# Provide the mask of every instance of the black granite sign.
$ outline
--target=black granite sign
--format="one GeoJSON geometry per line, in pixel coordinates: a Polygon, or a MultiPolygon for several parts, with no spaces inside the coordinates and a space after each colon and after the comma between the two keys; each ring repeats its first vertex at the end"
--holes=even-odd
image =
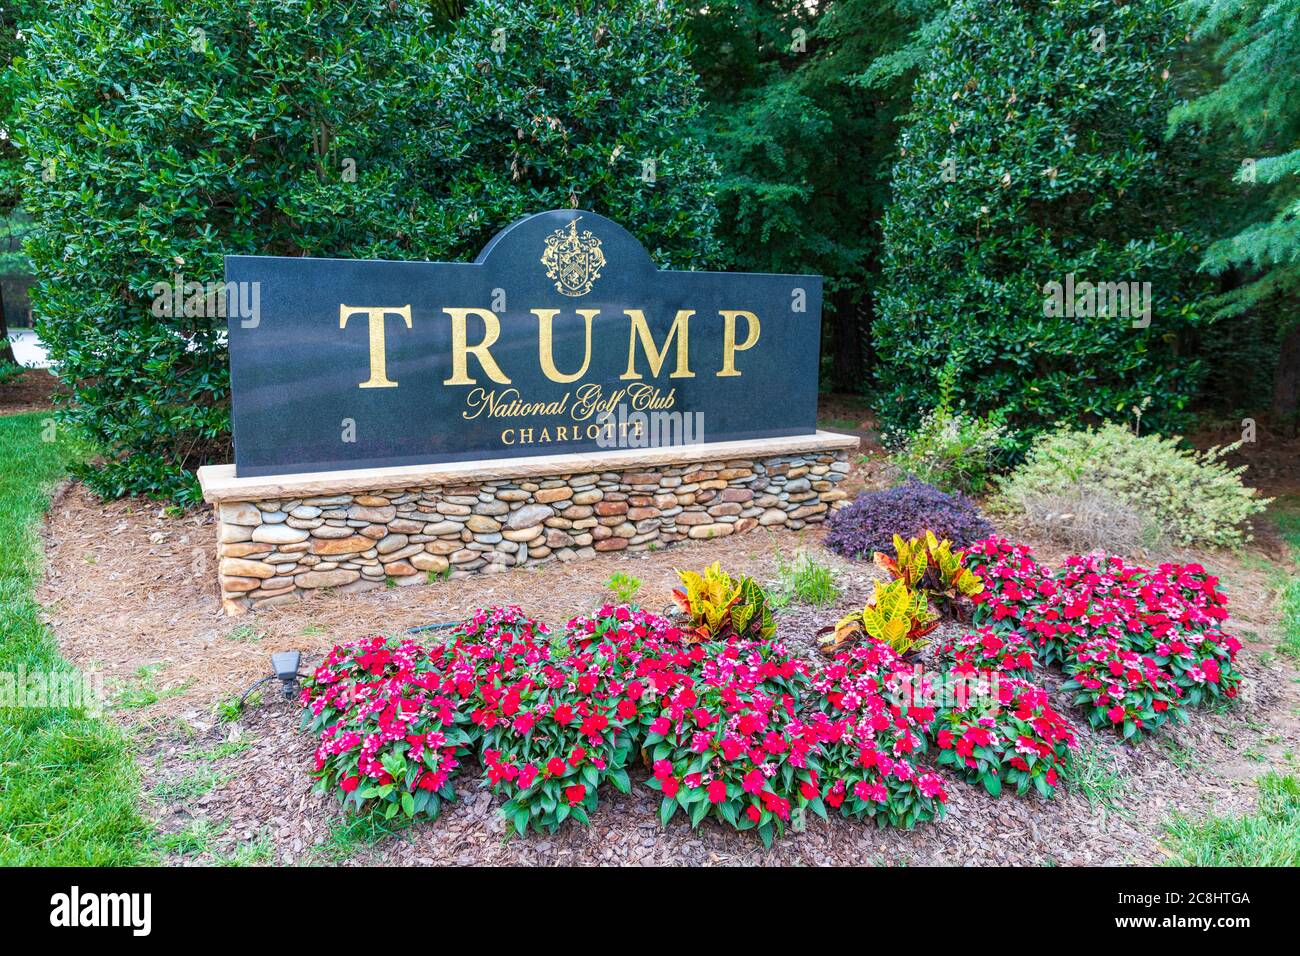
{"type": "Polygon", "coordinates": [[[499,232],[473,264],[226,256],[226,294],[256,308],[230,309],[229,338],[236,471],[241,476],[404,465],[810,434],[815,431],[822,278],[815,276],[659,271],[637,240],[618,224],[590,212],[563,209],[525,217],[499,232]]]}

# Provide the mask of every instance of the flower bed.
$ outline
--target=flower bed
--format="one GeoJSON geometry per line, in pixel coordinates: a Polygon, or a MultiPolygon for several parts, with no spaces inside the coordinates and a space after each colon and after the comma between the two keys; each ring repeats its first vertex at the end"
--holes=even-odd
{"type": "Polygon", "coordinates": [[[951,664],[951,673],[963,676],[974,676],[983,671],[993,670],[1009,676],[1027,678],[1035,668],[1034,644],[1020,631],[997,632],[986,626],[974,632],[949,638],[936,648],[940,659],[951,664]]]}
{"type": "Polygon", "coordinates": [[[1058,664],[1064,668],[1077,703],[1088,705],[1093,726],[1113,725],[1134,741],[1171,718],[1182,719],[1184,708],[1234,698],[1241,678],[1235,663],[1241,642],[1220,628],[1227,619],[1226,598],[1218,588],[1218,580],[1199,565],[1164,564],[1153,570],[1129,565],[1120,558],[1103,554],[1071,557],[1053,574],[1034,562],[1029,550],[994,537],[973,545],[966,560],[986,581],[976,618],[1004,634],[1016,629],[1033,643],[1043,664],[1058,664]]]}
{"type": "Polygon", "coordinates": [[[408,817],[437,817],[444,801],[454,799],[453,775],[471,740],[462,725],[467,721],[457,699],[443,690],[445,655],[440,647],[430,651],[414,641],[372,637],[335,647],[303,692],[302,727],[319,733],[314,771],[319,791],[335,791],[352,810],[378,812],[390,820],[400,811],[408,817]]]}
{"type": "Polygon", "coordinates": [[[817,730],[799,718],[797,705],[808,686],[807,668],[777,642],[741,639],[708,646],[697,680],[679,682],[658,704],[658,715],[650,722],[644,745],[654,768],[649,785],[663,794],[660,816],[665,824],[680,807],[688,813],[692,828],[711,815],[740,830],[755,829],[766,846],[807,809],[826,815],[819,801],[817,766],[817,730]]]}
{"type": "Polygon", "coordinates": [[[1028,549],[992,537],[974,544],[963,560],[981,576],[974,631],[950,637],[935,649],[943,673],[927,675],[867,629],[814,671],[775,636],[759,585],[709,569],[684,596],[686,626],[628,605],[609,605],[570,621],[560,636],[514,607],[479,610],[434,645],[375,636],[336,647],[303,690],[303,726],[318,733],[316,786],[337,793],[351,811],[433,818],[454,795],[453,776],[466,756],[475,755],[512,829],[553,831],[570,818],[586,824],[606,783],[627,794],[638,757],[650,773],[647,785],[661,794],[660,819],[665,824],[681,810],[692,828],[711,817],[770,843],[789,828],[801,829],[808,811],[907,827],[942,817],[947,797],[942,777],[922,764],[928,758],[997,796],[1005,789],[1052,796],[1076,744],[1074,728],[1028,678],[1040,664],[1061,663],[1068,678],[1063,687],[1096,727],[1115,728],[1131,742],[1186,714],[1187,707],[1234,696],[1241,677],[1234,663],[1240,644],[1223,630],[1227,604],[1215,578],[1196,565],[1141,569],[1104,555],[1070,558],[1055,573],[1037,564],[1028,549]]]}
{"type": "Polygon", "coordinates": [[[1075,733],[1069,722],[1052,707],[1047,691],[1019,678],[996,675],[996,679],[968,697],[964,703],[942,709],[934,724],[938,766],[950,766],[962,773],[970,782],[979,782],[992,796],[999,796],[1005,783],[1021,795],[1033,788],[1044,797],[1051,797],[1070,761],[1070,752],[1077,746],[1075,733]]]}
{"type": "Polygon", "coordinates": [[[1089,721],[1095,727],[1119,729],[1125,739],[1135,741],[1158,728],[1171,718],[1185,723],[1186,718],[1181,689],[1171,676],[1151,658],[1126,648],[1116,639],[1098,638],[1075,647],[1068,669],[1070,677],[1062,686],[1063,692],[1074,693],[1074,703],[1086,706],[1089,721]]]}
{"type": "Polygon", "coordinates": [[[924,688],[913,688],[914,672],[884,642],[870,641],[839,654],[813,681],[819,714],[811,719],[822,742],[823,800],[847,818],[872,819],[879,825],[911,826],[942,817],[947,796],[938,774],[918,771],[914,760],[928,748],[927,728],[934,715],[933,709],[911,703],[923,696],[924,688]]]}

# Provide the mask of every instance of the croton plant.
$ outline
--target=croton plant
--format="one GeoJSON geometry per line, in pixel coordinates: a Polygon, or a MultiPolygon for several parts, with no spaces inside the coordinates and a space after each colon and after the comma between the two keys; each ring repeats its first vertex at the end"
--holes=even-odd
{"type": "Polygon", "coordinates": [[[698,641],[725,640],[736,638],[763,640],[771,638],[776,631],[771,608],[765,592],[750,576],[734,578],[720,568],[720,562],[715,562],[702,572],[677,571],[684,588],[673,590],[673,597],[687,620],[688,639],[698,641]]]}

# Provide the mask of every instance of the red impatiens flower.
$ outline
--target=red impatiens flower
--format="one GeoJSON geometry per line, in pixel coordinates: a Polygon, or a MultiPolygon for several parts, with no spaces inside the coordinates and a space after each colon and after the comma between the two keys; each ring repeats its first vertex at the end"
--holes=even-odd
{"type": "Polygon", "coordinates": [[[565,788],[564,793],[570,805],[576,804],[582,801],[585,797],[586,793],[586,787],[582,784],[575,784],[565,788]]]}

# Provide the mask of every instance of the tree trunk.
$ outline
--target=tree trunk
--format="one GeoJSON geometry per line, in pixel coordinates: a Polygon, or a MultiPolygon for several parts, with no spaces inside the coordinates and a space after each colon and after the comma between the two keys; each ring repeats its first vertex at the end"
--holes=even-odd
{"type": "Polygon", "coordinates": [[[1275,428],[1287,438],[1296,437],[1300,416],[1300,322],[1295,322],[1283,337],[1274,378],[1274,388],[1272,406],[1272,415],[1275,421],[1275,428]]]}
{"type": "Polygon", "coordinates": [[[3,288],[0,284],[0,363],[8,362],[16,364],[16,357],[8,337],[8,332],[4,309],[3,288]]]}

